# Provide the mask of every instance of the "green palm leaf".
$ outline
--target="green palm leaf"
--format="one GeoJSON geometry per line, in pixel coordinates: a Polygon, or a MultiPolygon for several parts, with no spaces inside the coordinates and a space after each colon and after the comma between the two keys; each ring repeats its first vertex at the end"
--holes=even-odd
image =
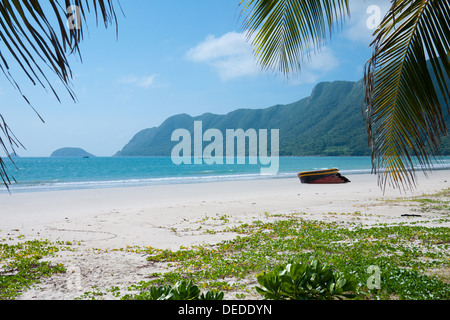
{"type": "MultiPolygon", "coordinates": [[[[432,168],[432,161],[439,156],[438,149],[441,136],[447,132],[439,99],[439,95],[444,96],[448,106],[449,89],[447,83],[450,72],[450,35],[449,20],[450,12],[448,0],[394,0],[391,9],[375,33],[376,38],[373,44],[373,55],[366,65],[365,78],[366,99],[365,97],[367,130],[372,151],[372,161],[374,172],[378,174],[380,184],[384,189],[387,183],[394,187],[411,187],[415,185],[415,166],[420,165],[426,171],[432,168]]],[[[249,12],[244,25],[255,48],[256,58],[264,69],[270,69],[287,75],[292,72],[301,71],[301,66],[306,56],[320,48],[335,25],[344,19],[348,9],[348,1],[241,0],[242,12],[249,12]]]]}
{"type": "Polygon", "coordinates": [[[255,48],[255,56],[264,69],[273,69],[286,75],[290,73],[300,71],[305,57],[309,57],[310,53],[319,50],[333,30],[336,24],[343,20],[348,11],[348,0],[307,0],[303,1],[293,0],[242,0],[240,4],[242,8],[242,14],[247,13],[243,27],[247,30],[247,34],[255,48]]]}
{"type": "MultiPolygon", "coordinates": [[[[0,5],[0,68],[5,76],[16,89],[20,92],[27,103],[36,111],[30,102],[22,92],[11,71],[11,65],[16,64],[22,72],[26,75],[33,85],[39,85],[45,89],[49,89],[59,101],[58,95],[48,78],[48,74],[56,74],[73,100],[76,100],[75,95],[70,86],[70,82],[72,78],[72,72],[68,62],[68,56],[77,53],[81,60],[79,45],[84,36],[87,13],[94,12],[97,22],[101,19],[106,27],[115,23],[117,32],[117,20],[114,5],[114,0],[48,0],[47,2],[35,0],[1,0],[0,5]],[[75,28],[69,28],[67,7],[77,8],[81,24],[75,28]]],[[[14,151],[14,147],[21,146],[0,114],[0,145],[5,153],[9,154],[9,147],[14,151]]],[[[11,180],[3,160],[0,156],[0,178],[7,187],[11,180]]]]}
{"type": "Polygon", "coordinates": [[[376,38],[372,45],[374,52],[372,57],[367,63],[365,73],[367,129],[373,152],[372,157],[374,172],[378,173],[379,183],[384,188],[388,183],[394,187],[410,187],[415,185],[416,177],[414,167],[418,165],[426,172],[432,168],[431,161],[439,156],[440,137],[447,132],[442,109],[439,99],[439,94],[448,97],[449,93],[446,80],[450,71],[450,33],[449,22],[450,8],[449,1],[433,0],[412,1],[408,0],[397,0],[375,33],[376,38]],[[432,81],[434,73],[437,85],[432,81]],[[430,60],[431,68],[427,62],[428,56],[430,60]]]}

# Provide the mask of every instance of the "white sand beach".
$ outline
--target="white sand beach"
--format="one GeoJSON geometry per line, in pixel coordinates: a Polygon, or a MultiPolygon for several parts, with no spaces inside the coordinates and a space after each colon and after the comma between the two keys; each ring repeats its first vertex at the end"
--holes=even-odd
{"type": "Polygon", "coordinates": [[[25,240],[38,239],[47,239],[51,241],[71,241],[79,244],[75,251],[63,252],[51,261],[60,262],[79,273],[80,278],[76,285],[67,285],[67,274],[56,275],[24,293],[19,299],[74,299],[95,286],[102,288],[119,285],[126,286],[146,279],[157,267],[148,263],[144,256],[127,252],[111,251],[129,246],[150,246],[155,248],[176,250],[182,246],[187,247],[200,244],[214,243],[236,236],[231,233],[203,232],[208,229],[219,230],[225,225],[216,218],[227,215],[227,225],[271,218],[266,213],[307,213],[304,218],[318,220],[351,219],[343,215],[329,215],[328,212],[345,213],[349,212],[376,213],[363,221],[368,223],[403,221],[402,214],[408,213],[408,207],[391,205],[383,200],[438,192],[450,186],[450,170],[434,171],[428,178],[418,174],[417,189],[404,194],[397,190],[387,189],[384,195],[377,183],[377,177],[373,175],[357,175],[347,176],[352,183],[337,185],[304,185],[296,178],[219,182],[213,183],[166,185],[115,189],[101,189],[4,194],[0,195],[0,239],[14,239],[23,234],[25,240]],[[96,255],[93,249],[100,249],[109,254],[96,255]]]}

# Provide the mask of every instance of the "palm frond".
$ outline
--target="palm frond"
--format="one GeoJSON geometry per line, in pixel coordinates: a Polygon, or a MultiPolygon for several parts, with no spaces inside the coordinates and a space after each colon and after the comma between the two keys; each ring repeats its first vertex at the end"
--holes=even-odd
{"type": "MultiPolygon", "coordinates": [[[[45,89],[49,89],[59,101],[59,97],[52,83],[49,79],[49,74],[56,74],[73,100],[76,101],[75,94],[71,88],[72,72],[67,58],[74,53],[81,57],[79,45],[82,40],[86,27],[86,18],[89,13],[94,12],[97,22],[101,19],[106,27],[115,23],[117,32],[117,18],[115,13],[114,0],[51,0],[47,2],[35,0],[1,0],[0,5],[0,68],[7,79],[20,93],[24,99],[33,109],[40,116],[22,91],[13,74],[11,66],[15,65],[14,72],[20,71],[24,73],[33,85],[38,85],[45,89]],[[67,11],[69,7],[76,8],[79,15],[81,24],[74,28],[70,28],[68,22],[69,16],[67,11]],[[92,3],[93,9],[89,8],[92,3]]],[[[9,155],[9,149],[20,145],[2,118],[3,123],[0,127],[0,144],[5,152],[9,155]]],[[[0,156],[0,174],[3,184],[7,186],[11,182],[3,160],[0,156]]]]}
{"type": "Polygon", "coordinates": [[[420,1],[396,0],[375,33],[376,38],[373,43],[373,57],[367,62],[364,76],[366,95],[365,99],[367,130],[372,151],[372,160],[374,172],[378,174],[379,184],[384,188],[388,184],[395,188],[399,187],[408,188],[416,186],[416,166],[420,166],[425,173],[432,168],[432,162],[439,157],[439,147],[441,136],[447,133],[442,107],[439,100],[439,95],[444,96],[448,104],[449,89],[446,82],[450,71],[450,22],[448,18],[450,14],[450,5],[448,0],[424,0],[420,1]],[[438,85],[434,85],[434,77],[438,85]],[[429,57],[431,63],[426,63],[429,57]]]}
{"type": "MultiPolygon", "coordinates": [[[[12,153],[15,153],[15,147],[24,147],[15,136],[12,132],[9,127],[6,123],[2,115],[0,113],[0,147],[7,155],[12,164],[15,165],[10,153],[9,154],[8,146],[11,146],[12,150],[12,153]],[[1,134],[5,135],[7,139],[6,144],[1,138],[1,134]]],[[[8,167],[4,160],[0,156],[0,178],[4,186],[9,190],[9,186],[14,179],[9,173],[8,167]]]]}
{"type": "Polygon", "coordinates": [[[257,59],[263,69],[270,69],[287,75],[301,71],[301,67],[305,57],[309,57],[311,53],[320,50],[326,40],[340,21],[344,20],[349,8],[348,0],[307,0],[303,1],[293,0],[243,0],[239,3],[242,7],[242,15],[246,14],[243,26],[255,49],[254,52],[257,59]]]}

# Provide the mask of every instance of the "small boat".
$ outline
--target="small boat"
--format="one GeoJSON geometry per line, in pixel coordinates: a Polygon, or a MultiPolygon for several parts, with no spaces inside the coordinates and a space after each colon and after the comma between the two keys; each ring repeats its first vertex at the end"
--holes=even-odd
{"type": "Polygon", "coordinates": [[[299,172],[298,176],[301,182],[307,184],[329,184],[348,183],[351,181],[340,174],[338,169],[334,168],[335,169],[331,169],[315,171],[299,172]]]}

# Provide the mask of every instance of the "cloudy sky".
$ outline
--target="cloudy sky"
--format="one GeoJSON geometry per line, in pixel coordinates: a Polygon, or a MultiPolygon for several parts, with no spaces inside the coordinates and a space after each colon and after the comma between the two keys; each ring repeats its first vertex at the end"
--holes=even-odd
{"type": "Polygon", "coordinates": [[[38,117],[6,79],[0,77],[0,111],[15,134],[27,149],[17,149],[20,156],[48,156],[55,150],[62,147],[80,147],[98,156],[110,156],[119,151],[139,130],[160,125],[167,118],[178,113],[185,113],[195,116],[208,112],[224,114],[239,108],[264,108],[279,104],[292,103],[310,95],[312,89],[318,82],[340,80],[357,81],[363,77],[363,68],[371,53],[369,46],[378,17],[385,15],[390,0],[351,0],[351,16],[340,31],[336,32],[320,53],[304,64],[302,73],[294,78],[286,79],[282,75],[262,72],[253,59],[251,46],[246,40],[240,16],[239,0],[120,0],[125,17],[119,12],[119,35],[117,39],[114,28],[105,29],[91,24],[81,47],[83,62],[73,57],[71,66],[75,76],[71,85],[78,98],[75,104],[61,86],[56,85],[61,102],[57,101],[52,94],[39,87],[32,87],[13,65],[11,72],[46,123],[41,122],[38,117]]]}

